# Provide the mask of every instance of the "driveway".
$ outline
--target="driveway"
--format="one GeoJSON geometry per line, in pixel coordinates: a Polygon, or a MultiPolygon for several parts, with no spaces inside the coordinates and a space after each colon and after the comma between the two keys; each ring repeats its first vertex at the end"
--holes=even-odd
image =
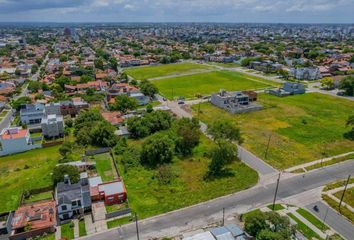
{"type": "Polygon", "coordinates": [[[96,230],[96,232],[101,232],[107,230],[106,217],[105,218],[106,212],[105,206],[103,202],[92,203],[92,211],[93,219],[96,230]]]}

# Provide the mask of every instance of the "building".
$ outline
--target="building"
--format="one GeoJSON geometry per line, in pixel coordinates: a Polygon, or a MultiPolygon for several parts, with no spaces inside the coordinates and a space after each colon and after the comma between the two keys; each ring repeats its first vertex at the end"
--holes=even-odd
{"type": "Polygon", "coordinates": [[[242,231],[239,227],[234,224],[228,224],[228,225],[211,229],[208,231],[202,233],[196,234],[192,236],[183,238],[183,240],[244,240],[248,239],[244,231],[242,231]]]}
{"type": "Polygon", "coordinates": [[[45,114],[45,108],[43,104],[35,103],[37,104],[27,104],[21,105],[20,112],[20,119],[22,123],[30,125],[35,124],[40,124],[45,114]]]}
{"type": "Polygon", "coordinates": [[[321,78],[320,69],[317,67],[310,67],[306,68],[294,68],[290,69],[289,74],[291,76],[299,80],[316,80],[321,78]]]}
{"type": "Polygon", "coordinates": [[[12,233],[9,240],[21,240],[31,238],[42,235],[46,233],[51,233],[55,232],[56,218],[56,205],[54,200],[46,200],[38,202],[29,204],[19,207],[16,211],[12,220],[12,233]]]}
{"type": "Polygon", "coordinates": [[[102,117],[107,121],[111,123],[112,125],[117,126],[121,125],[124,121],[124,118],[121,112],[117,111],[113,111],[115,112],[101,112],[102,117]]]}
{"type": "Polygon", "coordinates": [[[110,205],[122,203],[126,201],[127,199],[127,194],[126,189],[123,182],[119,180],[103,183],[101,177],[94,177],[96,178],[91,178],[89,179],[90,191],[91,199],[94,201],[104,201],[106,205],[110,205]]]}
{"type": "MultiPolygon", "coordinates": [[[[224,109],[234,114],[237,113],[247,112],[260,110],[264,107],[254,102],[251,102],[249,96],[239,91],[233,92],[226,92],[225,90],[221,90],[219,93],[213,94],[212,93],[211,99],[211,103],[216,106],[224,109]]],[[[254,97],[251,98],[254,99],[254,97]]]]}
{"type": "Polygon", "coordinates": [[[129,97],[136,99],[138,104],[139,105],[141,106],[146,105],[150,102],[150,98],[149,97],[144,95],[143,93],[139,92],[134,92],[136,93],[131,93],[130,92],[129,97]]]}
{"type": "Polygon", "coordinates": [[[41,124],[43,136],[46,138],[64,137],[64,121],[62,116],[61,115],[51,114],[52,115],[47,115],[43,117],[41,124]]]}
{"type": "Polygon", "coordinates": [[[90,189],[87,178],[87,174],[80,174],[80,182],[72,184],[69,177],[67,176],[64,177],[64,182],[58,183],[56,189],[55,196],[57,207],[58,215],[60,220],[64,220],[73,218],[73,216],[78,215],[82,215],[86,212],[91,210],[91,204],[90,189]]]}
{"type": "Polygon", "coordinates": [[[304,94],[306,91],[305,87],[303,84],[299,83],[289,82],[285,82],[282,88],[267,90],[269,94],[274,95],[281,97],[292,95],[300,94],[304,94]]]}
{"type": "Polygon", "coordinates": [[[9,212],[7,213],[1,213],[0,216],[0,239],[8,239],[9,236],[12,230],[12,225],[11,225],[14,213],[15,212],[9,212]]]}
{"type": "Polygon", "coordinates": [[[64,101],[60,102],[60,109],[61,115],[65,116],[70,115],[68,116],[74,117],[83,109],[88,109],[89,107],[88,103],[87,103],[80,98],[74,98],[70,101],[64,101]]]}
{"type": "Polygon", "coordinates": [[[3,129],[0,135],[0,156],[2,156],[26,151],[37,148],[41,148],[41,144],[35,144],[31,137],[28,129],[23,129],[19,127],[15,127],[13,128],[7,128],[3,129]]]}
{"type": "Polygon", "coordinates": [[[45,112],[47,115],[51,115],[53,114],[57,115],[61,115],[60,104],[61,103],[50,103],[45,105],[45,112]]]}

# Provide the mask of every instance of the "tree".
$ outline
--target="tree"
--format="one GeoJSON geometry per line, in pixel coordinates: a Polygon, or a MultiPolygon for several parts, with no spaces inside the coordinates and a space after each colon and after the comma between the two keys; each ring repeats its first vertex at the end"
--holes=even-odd
{"type": "Polygon", "coordinates": [[[111,57],[113,58],[110,58],[109,63],[110,63],[110,67],[114,70],[117,71],[118,67],[118,63],[116,58],[115,57],[111,57]]]}
{"type": "Polygon", "coordinates": [[[265,214],[261,212],[256,212],[249,215],[245,218],[245,223],[244,227],[246,232],[252,236],[256,237],[262,230],[264,230],[268,229],[268,223],[267,225],[265,214]]]}
{"type": "Polygon", "coordinates": [[[243,141],[242,136],[241,137],[240,129],[234,125],[229,121],[223,120],[216,120],[210,125],[208,129],[208,133],[212,135],[214,139],[214,140],[223,139],[227,139],[233,141],[237,141],[240,145],[243,141]]]}
{"type": "Polygon", "coordinates": [[[140,83],[140,89],[143,94],[152,98],[158,93],[158,88],[153,84],[149,81],[147,80],[142,80],[140,83]]]}
{"type": "Polygon", "coordinates": [[[172,121],[171,114],[168,112],[159,110],[149,113],[147,113],[144,115],[145,123],[149,128],[150,132],[153,133],[158,131],[170,129],[172,121]]]}
{"type": "Polygon", "coordinates": [[[98,121],[102,121],[104,120],[101,114],[96,110],[92,110],[88,111],[80,111],[79,115],[76,118],[74,124],[75,129],[75,133],[76,135],[78,131],[83,129],[84,128],[89,128],[93,125],[98,121]]]}
{"type": "Polygon", "coordinates": [[[137,117],[131,117],[133,118],[129,118],[127,123],[129,132],[131,137],[135,139],[137,139],[145,137],[149,135],[150,135],[150,127],[146,125],[145,126],[146,122],[145,119],[137,117]]]}
{"type": "Polygon", "coordinates": [[[191,119],[187,118],[183,118],[181,119],[176,121],[175,125],[176,125],[177,140],[176,141],[176,152],[180,153],[181,155],[186,156],[191,154],[195,146],[197,146],[199,143],[201,133],[200,128],[199,121],[195,118],[191,119]]]}
{"type": "Polygon", "coordinates": [[[55,185],[60,182],[63,182],[65,174],[66,175],[68,175],[70,179],[71,183],[77,183],[79,180],[79,172],[77,168],[73,166],[69,165],[59,165],[54,168],[52,178],[54,186],[55,185]]]}
{"type": "Polygon", "coordinates": [[[330,77],[325,77],[327,78],[323,78],[321,81],[321,86],[326,89],[329,90],[334,89],[335,85],[334,79],[330,77]]]}
{"type": "Polygon", "coordinates": [[[133,110],[137,108],[138,104],[137,100],[134,98],[132,98],[125,94],[120,94],[122,95],[118,95],[115,99],[115,103],[111,106],[113,110],[118,110],[124,113],[125,113],[129,110],[133,110]]]}
{"type": "Polygon", "coordinates": [[[90,134],[91,138],[91,144],[96,146],[105,147],[111,147],[115,146],[118,140],[116,135],[114,133],[116,129],[112,124],[106,121],[99,121],[94,125],[89,134],[90,134]]]}
{"type": "Polygon", "coordinates": [[[255,239],[260,240],[282,240],[284,239],[281,234],[280,234],[276,232],[271,231],[267,229],[263,229],[265,230],[260,231],[258,235],[257,233],[257,238],[255,239]]]}
{"type": "Polygon", "coordinates": [[[174,152],[174,143],[168,135],[161,133],[157,133],[147,138],[145,142],[143,143],[141,155],[141,163],[147,165],[151,167],[155,167],[162,164],[169,163],[173,160],[172,159],[174,152]]]}
{"type": "Polygon", "coordinates": [[[237,150],[237,146],[225,140],[218,140],[217,145],[211,152],[212,159],[208,167],[207,177],[216,177],[221,176],[226,173],[227,173],[226,165],[231,163],[232,162],[237,159],[238,152],[237,150]]]}
{"type": "Polygon", "coordinates": [[[63,143],[59,149],[59,152],[64,158],[68,156],[67,155],[71,153],[73,149],[73,143],[71,142],[67,142],[67,141],[63,143]]]}
{"type": "Polygon", "coordinates": [[[25,104],[29,104],[31,103],[31,99],[28,97],[21,97],[16,100],[14,100],[11,104],[12,107],[18,111],[20,110],[21,105],[25,104]]]}
{"type": "Polygon", "coordinates": [[[94,78],[92,76],[86,75],[85,74],[81,76],[80,79],[80,83],[86,83],[92,81],[94,81],[94,78]]]}
{"type": "Polygon", "coordinates": [[[354,140],[354,115],[350,115],[352,116],[349,116],[346,122],[346,126],[348,127],[351,126],[352,128],[349,132],[345,133],[344,136],[345,137],[348,139],[354,140]]]}
{"type": "Polygon", "coordinates": [[[130,167],[136,167],[140,165],[140,151],[135,147],[129,146],[128,148],[127,146],[122,155],[122,162],[125,168],[126,169],[130,167]]]}
{"type": "Polygon", "coordinates": [[[95,59],[94,62],[95,68],[102,70],[104,70],[104,62],[102,58],[97,58],[99,59],[95,59]]]}
{"type": "Polygon", "coordinates": [[[33,93],[39,92],[37,91],[41,89],[42,89],[42,83],[37,81],[30,81],[28,85],[28,90],[33,93]]]}
{"type": "Polygon", "coordinates": [[[354,76],[349,76],[347,77],[346,77],[341,80],[339,88],[345,91],[345,94],[349,96],[354,96],[354,76]]]}

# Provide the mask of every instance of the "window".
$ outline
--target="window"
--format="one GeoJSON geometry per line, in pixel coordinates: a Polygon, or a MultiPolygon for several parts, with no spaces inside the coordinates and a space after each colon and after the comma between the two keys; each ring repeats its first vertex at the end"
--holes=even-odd
{"type": "Polygon", "coordinates": [[[66,211],[67,210],[67,206],[65,205],[61,207],[62,211],[66,211]]]}

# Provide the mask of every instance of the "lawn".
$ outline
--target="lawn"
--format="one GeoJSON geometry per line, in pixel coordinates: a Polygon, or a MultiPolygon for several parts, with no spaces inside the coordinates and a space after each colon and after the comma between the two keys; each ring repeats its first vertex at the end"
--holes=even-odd
{"type": "Polygon", "coordinates": [[[72,222],[62,225],[61,226],[61,238],[66,238],[68,240],[74,239],[74,226],[72,222]]]}
{"type": "Polygon", "coordinates": [[[58,150],[60,146],[48,147],[50,148],[32,150],[27,152],[3,157],[0,158],[0,212],[3,212],[16,209],[18,205],[23,190],[27,190],[47,187],[52,185],[51,172],[57,163],[60,156],[58,150]]]}
{"type": "Polygon", "coordinates": [[[96,161],[96,169],[99,176],[101,176],[102,180],[105,181],[111,181],[115,179],[116,178],[116,174],[114,168],[113,162],[111,157],[109,153],[102,153],[104,154],[99,154],[94,156],[94,160],[96,161]]]}
{"type": "Polygon", "coordinates": [[[338,206],[339,208],[339,203],[334,200],[327,195],[323,194],[322,195],[322,199],[329,205],[338,212],[339,212],[350,221],[354,224],[354,213],[349,209],[345,206],[342,205],[341,207],[341,211],[339,211],[338,206]]]}
{"type": "Polygon", "coordinates": [[[315,227],[324,232],[324,231],[329,229],[322,221],[313,215],[309,212],[304,209],[300,208],[296,210],[297,212],[298,213],[307,220],[312,223],[315,227]]]}
{"type": "Polygon", "coordinates": [[[107,220],[107,225],[108,229],[115,228],[113,227],[118,227],[118,226],[126,224],[132,221],[133,221],[133,217],[129,216],[125,217],[123,217],[121,218],[108,221],[107,220]]]}
{"type": "MultiPolygon", "coordinates": [[[[145,168],[141,166],[128,168],[127,172],[122,171],[123,178],[126,186],[129,200],[129,204],[133,211],[138,213],[139,219],[148,217],[185,207],[225,195],[249,188],[257,183],[258,177],[256,172],[244,164],[237,161],[228,166],[234,175],[205,182],[204,177],[207,171],[207,167],[209,159],[204,156],[210,149],[215,144],[202,135],[200,144],[194,150],[193,156],[186,159],[180,159],[175,157],[171,165],[172,179],[170,184],[159,184],[158,180],[156,176],[157,170],[145,168]]],[[[124,167],[120,165],[121,170],[124,167]]]]}
{"type": "Polygon", "coordinates": [[[304,168],[308,171],[315,169],[316,169],[327,166],[339,163],[345,161],[349,160],[353,160],[354,158],[354,154],[352,154],[342,157],[338,157],[331,159],[331,160],[320,163],[317,163],[308,167],[304,168]]]}
{"type": "Polygon", "coordinates": [[[277,84],[267,80],[232,71],[212,71],[214,72],[203,73],[177,77],[171,78],[167,78],[158,80],[150,81],[157,86],[161,94],[167,98],[172,99],[172,98],[182,96],[188,99],[193,98],[199,95],[209,95],[216,92],[220,91],[220,89],[223,89],[231,91],[242,90],[250,90],[263,89],[277,84]]]}
{"type": "Polygon", "coordinates": [[[47,199],[52,199],[53,197],[52,191],[46,191],[48,192],[44,192],[32,195],[27,199],[25,199],[25,202],[28,203],[34,202],[47,199]]]}
{"type": "MultiPolygon", "coordinates": [[[[347,117],[354,114],[354,102],[318,93],[307,93],[309,94],[292,96],[281,98],[266,94],[259,94],[259,103],[263,104],[264,109],[260,111],[249,113],[233,115],[208,103],[201,104],[199,117],[204,122],[208,124],[212,123],[215,119],[224,119],[230,121],[241,128],[244,138],[244,146],[258,156],[264,159],[273,166],[279,169],[284,169],[304,163],[348,152],[353,151],[354,147],[354,141],[347,140],[342,135],[349,130],[346,126],[347,117]],[[265,154],[270,137],[268,156],[266,160],[265,154]]],[[[194,104],[193,109],[195,114],[198,114],[198,106],[194,104]]]]}
{"type": "Polygon", "coordinates": [[[79,222],[79,235],[80,237],[88,235],[87,234],[85,226],[85,222],[84,219],[81,219],[79,222]]]}
{"type": "Polygon", "coordinates": [[[126,69],[125,72],[130,76],[138,80],[148,79],[153,78],[168,76],[172,75],[185,74],[200,72],[212,69],[214,68],[209,66],[199,64],[191,63],[180,63],[178,64],[173,64],[163,65],[153,66],[139,67],[126,69]]]}
{"type": "Polygon", "coordinates": [[[297,224],[297,229],[304,234],[305,237],[311,240],[312,239],[321,239],[318,235],[317,233],[316,233],[310,228],[306,225],[294,215],[292,213],[288,213],[288,216],[294,220],[297,224]]]}
{"type": "MultiPolygon", "coordinates": [[[[274,207],[274,211],[282,210],[285,208],[280,204],[275,204],[274,207]]],[[[267,206],[269,209],[273,210],[273,204],[271,204],[267,206]]]]}
{"type": "MultiPolygon", "coordinates": [[[[350,188],[347,188],[347,189],[344,196],[343,201],[349,205],[353,208],[354,208],[354,187],[350,188]]],[[[343,190],[336,192],[334,195],[340,200],[342,196],[344,190],[343,190]]]]}

